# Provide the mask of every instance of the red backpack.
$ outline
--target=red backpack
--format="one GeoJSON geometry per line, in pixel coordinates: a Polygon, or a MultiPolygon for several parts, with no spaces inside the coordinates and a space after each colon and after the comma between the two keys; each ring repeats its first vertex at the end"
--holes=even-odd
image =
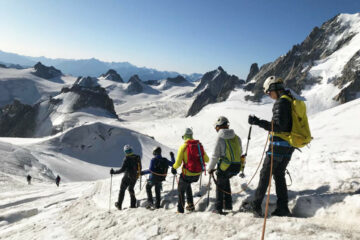
{"type": "Polygon", "coordinates": [[[185,150],[187,151],[187,158],[188,160],[186,164],[184,161],[184,168],[189,171],[195,173],[200,173],[205,170],[205,163],[203,158],[204,154],[204,150],[202,144],[197,140],[188,140],[187,142],[187,146],[185,150]]]}

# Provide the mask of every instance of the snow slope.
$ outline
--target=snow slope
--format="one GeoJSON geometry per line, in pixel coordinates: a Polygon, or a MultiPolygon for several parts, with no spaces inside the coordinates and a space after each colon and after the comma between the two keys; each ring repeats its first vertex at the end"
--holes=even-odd
{"type": "MultiPolygon", "coordinates": [[[[234,211],[225,216],[221,216],[211,213],[215,199],[215,187],[212,183],[210,198],[210,206],[206,208],[206,197],[198,198],[199,182],[193,184],[197,212],[183,215],[175,214],[177,198],[176,191],[172,191],[172,175],[163,184],[164,209],[151,211],[143,208],[116,211],[112,204],[116,201],[121,175],[113,178],[111,213],[108,213],[109,202],[110,179],[100,180],[93,182],[69,182],[57,188],[51,183],[39,182],[27,187],[25,179],[4,173],[0,173],[6,184],[1,185],[0,210],[0,239],[21,239],[25,237],[32,239],[253,239],[260,238],[263,220],[254,217],[250,214],[238,212],[241,202],[254,192],[258,179],[257,175],[245,192],[233,195],[234,211]]],[[[357,122],[360,112],[360,100],[356,100],[314,115],[310,116],[310,125],[314,138],[310,149],[304,148],[301,153],[296,151],[288,168],[291,173],[293,182],[289,189],[289,206],[296,218],[273,217],[268,220],[267,225],[266,239],[360,239],[360,232],[357,225],[360,220],[360,178],[358,171],[360,166],[358,146],[360,142],[357,122]]],[[[124,126],[134,128],[137,124],[145,132],[154,134],[155,138],[169,146],[177,147],[181,142],[182,127],[192,124],[196,137],[203,141],[207,152],[211,154],[215,133],[211,124],[219,113],[229,117],[231,124],[245,142],[248,128],[246,121],[248,113],[254,113],[263,118],[269,118],[271,109],[271,102],[264,104],[248,104],[242,100],[243,92],[239,91],[232,94],[227,102],[207,106],[199,115],[192,118],[176,118],[145,122],[128,123],[124,126]],[[159,126],[152,130],[151,126],[159,126]]],[[[106,128],[101,135],[106,135],[108,126],[93,123],[86,127],[96,130],[89,136],[77,133],[90,130],[74,129],[46,140],[44,144],[38,141],[34,144],[23,143],[22,147],[30,149],[34,152],[34,156],[40,156],[40,151],[53,153],[62,148],[64,152],[71,152],[74,156],[81,151],[81,146],[71,146],[72,141],[78,143],[77,135],[87,147],[100,128],[106,128]]],[[[255,126],[250,145],[245,179],[235,177],[230,180],[233,193],[239,192],[255,171],[266,139],[266,133],[255,126]]],[[[145,189],[136,184],[136,195],[140,206],[144,206],[146,199],[145,189]]],[[[93,152],[89,152],[89,156],[113,144],[119,144],[116,139],[109,139],[110,143],[100,146],[93,152]]],[[[208,175],[203,177],[200,195],[205,196],[208,175]]],[[[272,189],[270,200],[270,212],[276,204],[275,190],[272,189]]],[[[152,141],[148,138],[143,138],[142,148],[150,148],[152,141]]],[[[126,192],[124,207],[129,207],[129,196],[126,192]]],[[[72,167],[78,170],[80,166],[72,162],[72,167]]],[[[118,136],[124,131],[128,131],[119,129],[118,136]]],[[[8,142],[16,142],[13,138],[8,142]]]]}
{"type": "Polygon", "coordinates": [[[37,102],[42,99],[46,99],[50,96],[56,95],[64,86],[72,84],[75,82],[76,78],[71,76],[63,76],[49,80],[38,77],[31,73],[34,72],[34,68],[22,69],[4,68],[0,68],[0,106],[2,106],[11,103],[15,98],[26,104],[33,104],[37,102]]]}

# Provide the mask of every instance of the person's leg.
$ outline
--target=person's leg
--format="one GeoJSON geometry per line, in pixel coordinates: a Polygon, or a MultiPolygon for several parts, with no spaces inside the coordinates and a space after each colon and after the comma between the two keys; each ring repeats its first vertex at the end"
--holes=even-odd
{"type": "Polygon", "coordinates": [[[156,198],[156,202],[155,206],[156,208],[160,208],[161,198],[161,182],[159,182],[155,184],[155,190],[156,198]]]}
{"type": "Polygon", "coordinates": [[[181,173],[178,186],[178,206],[177,206],[179,214],[180,213],[184,213],[185,197],[185,192],[188,186],[188,183],[184,181],[183,175],[181,173]]]}
{"type": "Polygon", "coordinates": [[[231,193],[230,179],[228,178],[226,178],[224,182],[224,190],[229,193],[224,193],[225,207],[226,210],[232,210],[232,198],[231,194],[227,194],[230,193],[231,193]]]}
{"type": "Polygon", "coordinates": [[[130,207],[132,208],[136,208],[136,201],[138,200],[136,200],[134,188],[136,183],[136,179],[135,181],[130,182],[128,190],[130,195],[131,200],[131,204],[130,207]]]}
{"type": "Polygon", "coordinates": [[[267,155],[265,159],[261,170],[260,175],[258,186],[255,191],[253,202],[255,208],[261,208],[261,205],[266,192],[267,187],[268,187],[270,171],[271,160],[271,156],[267,155]]]}
{"type": "Polygon", "coordinates": [[[118,209],[121,209],[122,207],[122,203],[124,199],[125,192],[129,184],[126,178],[123,178],[121,182],[120,190],[119,192],[117,205],[118,209]]]}
{"type": "Polygon", "coordinates": [[[147,200],[149,204],[153,204],[152,189],[152,187],[153,185],[151,181],[148,181],[146,185],[147,199],[149,200],[147,200]]]}
{"type": "Polygon", "coordinates": [[[290,161],[293,150],[291,149],[290,148],[288,155],[285,155],[279,163],[276,169],[274,169],[274,174],[273,176],[275,181],[275,185],[277,197],[277,207],[274,213],[280,215],[289,215],[290,213],[289,209],[288,208],[288,192],[287,188],[285,175],[285,171],[290,161]]]}
{"type": "Polygon", "coordinates": [[[222,211],[223,207],[224,197],[225,185],[225,179],[222,175],[218,174],[217,177],[216,194],[216,210],[220,212],[222,211]]]}

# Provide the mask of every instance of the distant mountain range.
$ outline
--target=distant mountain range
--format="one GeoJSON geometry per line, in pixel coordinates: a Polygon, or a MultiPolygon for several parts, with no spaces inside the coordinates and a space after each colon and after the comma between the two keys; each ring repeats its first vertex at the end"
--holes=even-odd
{"type": "Polygon", "coordinates": [[[196,81],[201,78],[202,74],[194,73],[189,75],[171,71],[157,71],[159,70],[143,67],[138,67],[128,62],[105,62],[94,58],[77,60],[73,59],[54,59],[43,57],[35,57],[25,56],[17,54],[5,52],[0,50],[0,63],[7,65],[20,65],[26,67],[34,66],[38,61],[45,65],[52,66],[62,71],[63,73],[75,76],[87,76],[98,77],[102,74],[110,69],[117,71],[126,82],[134,75],[138,75],[140,79],[145,81],[150,80],[157,80],[176,77],[180,74],[190,81],[196,81]]]}

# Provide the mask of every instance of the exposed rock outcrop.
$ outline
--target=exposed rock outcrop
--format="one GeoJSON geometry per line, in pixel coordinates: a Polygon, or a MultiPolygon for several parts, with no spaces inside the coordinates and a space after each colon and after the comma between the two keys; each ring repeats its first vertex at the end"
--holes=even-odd
{"type": "Polygon", "coordinates": [[[237,76],[228,74],[224,71],[222,67],[218,67],[218,69],[210,72],[205,73],[203,77],[201,78],[200,83],[197,87],[191,94],[198,94],[187,113],[187,116],[193,116],[197,114],[203,107],[209,104],[219,102],[225,101],[227,99],[231,92],[235,87],[240,86],[246,81],[240,80],[237,76]]]}
{"type": "Polygon", "coordinates": [[[246,82],[248,82],[253,79],[255,75],[259,72],[259,68],[257,63],[253,63],[250,68],[250,71],[246,79],[246,82]]]}
{"type": "Polygon", "coordinates": [[[113,69],[109,69],[106,73],[101,75],[101,77],[102,77],[107,80],[116,81],[114,82],[119,82],[123,83],[124,82],[120,75],[114,70],[113,69]]]}
{"type": "Polygon", "coordinates": [[[129,84],[126,90],[126,92],[130,93],[131,94],[137,94],[143,92],[144,88],[143,86],[143,82],[141,80],[138,76],[139,75],[135,75],[131,77],[128,82],[129,84]]]}
{"type": "Polygon", "coordinates": [[[9,104],[0,109],[0,136],[5,137],[31,137],[34,132],[36,125],[36,109],[30,105],[22,104],[19,100],[14,100],[13,104],[9,104]]]}
{"type": "Polygon", "coordinates": [[[320,27],[315,27],[305,40],[300,44],[294,45],[292,49],[286,54],[280,57],[273,62],[262,66],[260,70],[254,78],[256,82],[253,86],[247,86],[247,90],[251,90],[254,94],[254,96],[247,96],[246,99],[256,101],[260,101],[264,94],[262,88],[262,86],[266,78],[272,75],[278,76],[284,79],[286,86],[298,92],[302,91],[306,85],[312,85],[321,81],[321,78],[314,77],[308,74],[311,68],[317,60],[321,60],[329,56],[350,42],[354,35],[355,34],[347,31],[349,26],[338,20],[338,16],[335,17],[326,22],[320,27]],[[342,36],[340,40],[331,42],[331,39],[335,36],[342,36]]]}
{"type": "Polygon", "coordinates": [[[38,62],[34,67],[35,71],[32,73],[35,75],[42,78],[49,79],[61,76],[62,74],[62,72],[61,71],[57,69],[52,66],[48,67],[44,65],[40,62],[38,62]]]}

